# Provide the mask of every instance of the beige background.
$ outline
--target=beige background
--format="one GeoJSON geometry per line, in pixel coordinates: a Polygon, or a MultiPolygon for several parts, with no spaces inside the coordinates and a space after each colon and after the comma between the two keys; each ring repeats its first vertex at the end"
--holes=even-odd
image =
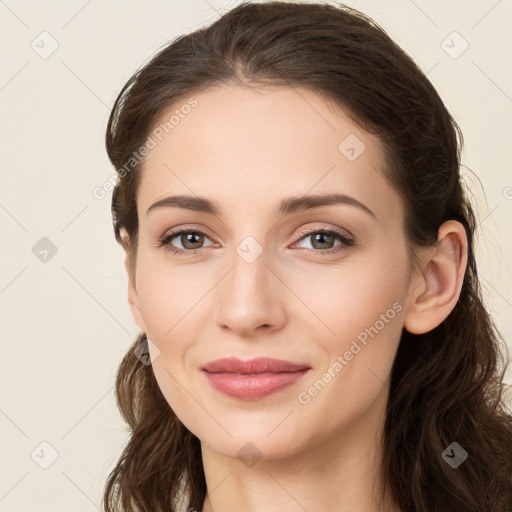
{"type": "MultiPolygon", "coordinates": [[[[93,187],[100,186],[113,174],[104,149],[104,132],[110,108],[119,90],[135,69],[170,38],[211,22],[234,3],[221,0],[119,0],[28,1],[0,0],[0,33],[3,62],[0,73],[2,184],[0,191],[0,217],[3,245],[0,279],[2,338],[0,420],[2,474],[0,485],[0,512],[99,511],[103,484],[127,437],[114,402],[113,387],[118,363],[138,332],[129,314],[121,249],[115,244],[110,219],[110,194],[101,201],[92,196],[93,187]],[[45,236],[58,251],[51,253],[45,236]]],[[[510,142],[512,103],[512,77],[510,69],[512,2],[505,0],[456,1],[438,0],[354,0],[347,3],[371,15],[415,59],[433,82],[465,134],[464,164],[478,175],[482,185],[466,170],[480,214],[479,266],[488,304],[512,351],[512,184],[510,142]]],[[[505,379],[512,383],[512,368],[505,379]]]]}

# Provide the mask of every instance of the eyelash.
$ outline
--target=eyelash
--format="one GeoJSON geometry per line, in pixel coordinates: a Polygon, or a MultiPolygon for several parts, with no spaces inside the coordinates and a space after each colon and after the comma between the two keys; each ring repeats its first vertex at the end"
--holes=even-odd
{"type": "MultiPolygon", "coordinates": [[[[314,234],[319,234],[333,235],[342,242],[342,244],[330,249],[321,250],[317,249],[304,249],[309,255],[331,255],[354,245],[355,241],[347,236],[337,231],[323,228],[320,228],[300,233],[300,237],[298,242],[314,234]]],[[[170,241],[180,235],[185,234],[192,234],[203,235],[208,238],[204,232],[194,229],[184,229],[165,234],[158,239],[158,246],[162,247],[176,255],[182,255],[186,257],[193,256],[204,248],[196,249],[189,249],[183,250],[170,245],[170,241]]]]}

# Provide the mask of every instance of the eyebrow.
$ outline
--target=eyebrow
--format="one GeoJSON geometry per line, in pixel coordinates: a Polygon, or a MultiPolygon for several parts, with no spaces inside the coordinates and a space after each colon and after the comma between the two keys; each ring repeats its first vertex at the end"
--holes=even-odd
{"type": "MultiPolygon", "coordinates": [[[[327,206],[337,204],[344,204],[354,206],[364,211],[375,219],[376,217],[375,213],[362,203],[353,197],[343,194],[334,193],[326,195],[316,195],[289,197],[284,199],[280,202],[279,207],[273,212],[276,216],[287,215],[293,213],[323,206],[327,206]]],[[[146,214],[157,209],[171,207],[176,207],[194,211],[204,213],[220,216],[220,208],[213,202],[206,198],[195,196],[180,195],[178,196],[168,196],[156,202],[149,207],[146,214]]]]}

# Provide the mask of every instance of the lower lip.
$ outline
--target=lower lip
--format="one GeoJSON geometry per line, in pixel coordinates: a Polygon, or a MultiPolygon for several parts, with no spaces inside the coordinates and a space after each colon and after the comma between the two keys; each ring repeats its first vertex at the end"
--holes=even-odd
{"type": "Polygon", "coordinates": [[[203,370],[211,385],[217,390],[233,398],[244,400],[253,400],[265,397],[285,388],[291,386],[301,379],[311,369],[305,369],[300,371],[273,373],[249,374],[244,375],[235,373],[227,373],[223,372],[215,373],[211,373],[203,370]]]}

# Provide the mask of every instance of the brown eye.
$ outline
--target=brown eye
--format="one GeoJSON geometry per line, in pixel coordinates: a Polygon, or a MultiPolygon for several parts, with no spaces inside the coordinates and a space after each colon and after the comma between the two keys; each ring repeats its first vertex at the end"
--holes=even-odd
{"type": "Polygon", "coordinates": [[[332,235],[329,235],[325,233],[321,232],[322,233],[317,233],[309,236],[312,241],[312,246],[316,249],[328,249],[332,248],[336,238],[332,235]]]}
{"type": "Polygon", "coordinates": [[[306,252],[315,255],[327,255],[336,253],[354,245],[355,241],[346,235],[333,230],[323,229],[316,229],[303,233],[301,238],[298,243],[302,241],[309,241],[311,248],[305,247],[306,252]],[[340,242],[336,244],[336,239],[340,242]]]}
{"type": "Polygon", "coordinates": [[[210,240],[203,232],[196,230],[181,230],[164,235],[160,240],[159,245],[175,253],[183,253],[194,254],[204,246],[205,240],[210,240]],[[173,240],[177,240],[177,242],[172,243],[173,240]]]}
{"type": "Polygon", "coordinates": [[[201,234],[196,232],[189,232],[179,235],[179,239],[185,249],[195,249],[199,248],[203,242],[205,237],[201,234]]]}

